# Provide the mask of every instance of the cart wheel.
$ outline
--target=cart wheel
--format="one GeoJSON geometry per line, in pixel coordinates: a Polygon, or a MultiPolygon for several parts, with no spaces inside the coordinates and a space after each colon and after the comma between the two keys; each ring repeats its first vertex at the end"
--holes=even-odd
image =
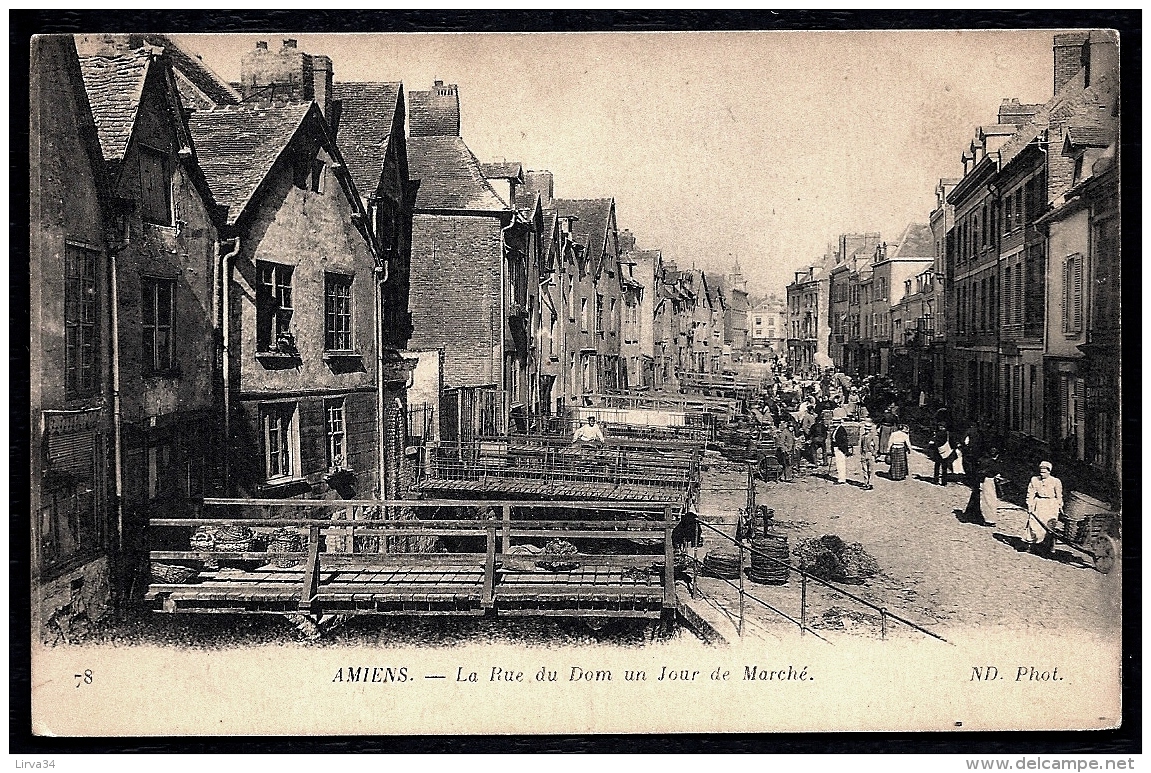
{"type": "Polygon", "coordinates": [[[1094,559],[1094,566],[1097,571],[1103,574],[1111,573],[1119,559],[1121,553],[1118,542],[1112,537],[1105,535],[1101,535],[1092,542],[1090,549],[1094,559]]]}

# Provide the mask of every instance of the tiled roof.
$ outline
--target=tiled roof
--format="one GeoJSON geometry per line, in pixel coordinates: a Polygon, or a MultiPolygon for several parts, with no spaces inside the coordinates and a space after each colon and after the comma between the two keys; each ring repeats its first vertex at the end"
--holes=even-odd
{"type": "Polygon", "coordinates": [[[129,36],[132,47],[136,48],[144,44],[163,48],[170,58],[174,69],[184,76],[203,94],[218,105],[236,104],[241,101],[241,94],[213,71],[193,52],[186,50],[167,35],[150,33],[129,36]]]}
{"type": "Polygon", "coordinates": [[[890,257],[895,258],[919,258],[923,257],[930,258],[934,256],[935,247],[933,234],[929,226],[921,223],[912,223],[907,226],[896,248],[891,252],[890,257]]]}
{"type": "Polygon", "coordinates": [[[1008,136],[1014,133],[1018,127],[1013,124],[994,124],[990,125],[979,126],[978,134],[982,136],[1008,136]]]}
{"type": "Polygon", "coordinates": [[[1072,78],[1025,124],[1019,128],[1018,132],[1007,141],[999,151],[1001,168],[1009,163],[1050,126],[1053,114],[1062,114],[1070,112],[1081,114],[1099,113],[1099,108],[1104,107],[1114,98],[1118,88],[1117,78],[1115,74],[1109,73],[1101,77],[1088,88],[1082,89],[1080,85],[1082,81],[1078,78],[1072,78]]]}
{"type": "Polygon", "coordinates": [[[235,223],[260,185],[295,134],[313,104],[309,102],[270,107],[236,106],[196,112],[189,119],[189,128],[196,146],[198,160],[217,203],[229,206],[228,224],[235,223]]]}
{"type": "Polygon", "coordinates": [[[437,83],[431,91],[408,91],[409,137],[448,136],[460,136],[460,111],[458,90],[454,84],[444,88],[442,83],[437,83]]]}
{"type": "Polygon", "coordinates": [[[1105,148],[1109,146],[1113,139],[1113,133],[1110,128],[1104,125],[1096,124],[1094,125],[1072,126],[1067,128],[1065,138],[1067,143],[1073,146],[1086,147],[1105,148]]]}
{"type": "Polygon", "coordinates": [[[508,207],[488,184],[478,161],[460,136],[438,136],[408,137],[409,178],[420,180],[415,208],[419,210],[448,210],[507,211],[508,207]]]}
{"type": "MultiPolygon", "coordinates": [[[[522,186],[516,190],[516,196],[515,207],[520,210],[525,210],[533,208],[538,192],[522,186]]],[[[545,212],[545,222],[547,222],[548,216],[547,212],[552,212],[554,215],[554,210],[545,212]]],[[[485,176],[491,178],[490,174],[485,176]]]]}
{"type": "Polygon", "coordinates": [[[105,161],[121,160],[126,151],[138,109],[152,53],[148,48],[115,55],[84,56],[79,58],[85,86],[105,161]]]}
{"type": "Polygon", "coordinates": [[[481,168],[486,178],[491,179],[515,179],[522,182],[524,177],[522,165],[518,162],[506,162],[500,162],[482,163],[481,168]]]}
{"type": "Polygon", "coordinates": [[[611,199],[566,200],[556,198],[555,202],[561,217],[576,216],[577,220],[572,223],[572,238],[588,247],[589,252],[587,257],[592,266],[598,266],[603,256],[604,241],[612,203],[611,199]]]}
{"type": "Polygon", "coordinates": [[[402,85],[398,83],[380,82],[338,82],[333,85],[333,98],[342,102],[338,130],[338,141],[344,160],[358,190],[365,196],[374,194],[379,185],[395,113],[402,85]]]}

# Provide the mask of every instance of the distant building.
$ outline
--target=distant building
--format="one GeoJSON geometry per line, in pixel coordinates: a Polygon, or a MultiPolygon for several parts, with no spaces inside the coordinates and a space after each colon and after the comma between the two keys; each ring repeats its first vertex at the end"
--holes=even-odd
{"type": "Polygon", "coordinates": [[[828,349],[827,319],[828,315],[828,279],[825,262],[811,265],[795,272],[793,282],[787,286],[788,360],[790,370],[801,377],[814,378],[826,367],[831,365],[828,349]]]}
{"type": "Polygon", "coordinates": [[[787,309],[786,302],[773,295],[756,304],[748,313],[750,350],[753,358],[758,361],[769,361],[777,356],[784,357],[787,353],[787,309]]]}

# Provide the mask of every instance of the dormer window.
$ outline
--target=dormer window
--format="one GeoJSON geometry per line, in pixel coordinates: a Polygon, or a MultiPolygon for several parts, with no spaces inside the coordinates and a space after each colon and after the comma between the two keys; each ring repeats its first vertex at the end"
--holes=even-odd
{"type": "Polygon", "coordinates": [[[173,226],[172,199],[172,174],[167,153],[145,146],[139,146],[140,164],[140,202],[141,216],[145,222],[166,226],[173,226]]]}
{"type": "Polygon", "coordinates": [[[1082,179],[1084,164],[1084,155],[1082,154],[1075,158],[1073,170],[1073,182],[1077,183],[1082,179]]]}

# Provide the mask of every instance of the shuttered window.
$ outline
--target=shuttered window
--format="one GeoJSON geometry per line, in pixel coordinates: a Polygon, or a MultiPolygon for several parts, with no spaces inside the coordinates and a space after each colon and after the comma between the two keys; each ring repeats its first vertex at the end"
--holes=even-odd
{"type": "Polygon", "coordinates": [[[1065,258],[1063,268],[1063,332],[1068,333],[1077,333],[1082,331],[1082,321],[1083,301],[1082,294],[1083,266],[1082,255],[1074,254],[1065,258]]]}
{"type": "Polygon", "coordinates": [[[82,555],[98,552],[102,535],[99,523],[95,482],[99,409],[74,412],[45,412],[46,473],[37,524],[40,538],[40,560],[44,569],[82,555]]]}
{"type": "Polygon", "coordinates": [[[140,146],[140,169],[141,215],[146,222],[168,226],[172,225],[172,177],[170,172],[167,154],[145,146],[140,146]]]}

